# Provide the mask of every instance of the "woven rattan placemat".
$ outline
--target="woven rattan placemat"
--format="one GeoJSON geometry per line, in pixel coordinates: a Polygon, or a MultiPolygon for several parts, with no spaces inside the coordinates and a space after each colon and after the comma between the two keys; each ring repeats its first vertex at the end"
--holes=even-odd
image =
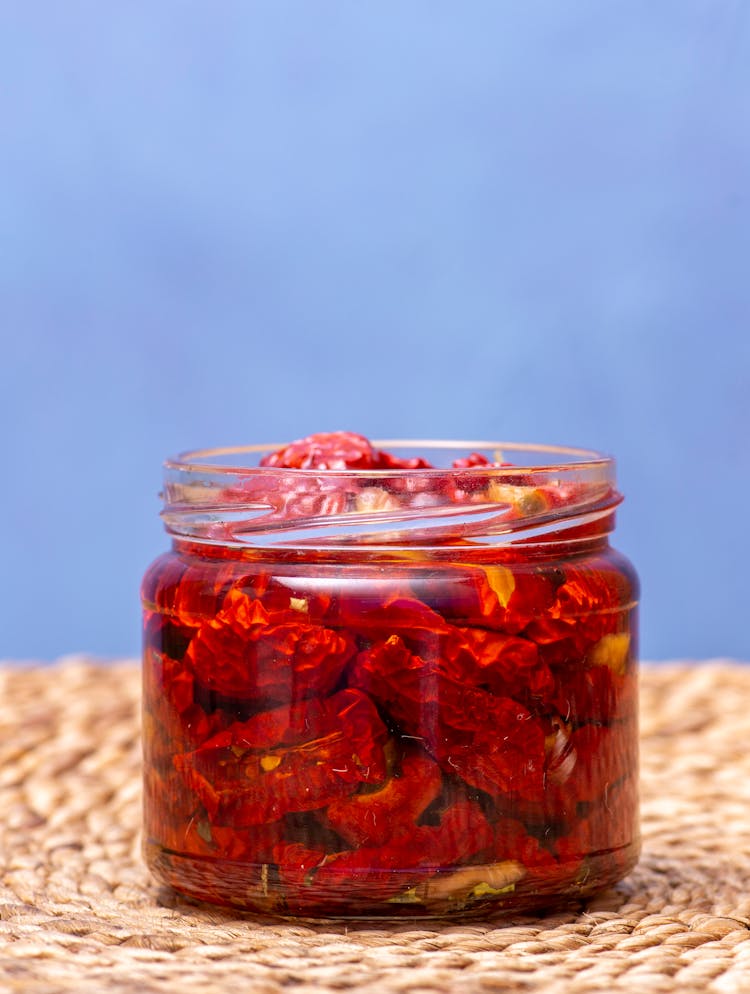
{"type": "Polygon", "coordinates": [[[540,919],[495,919],[463,925],[410,922],[400,925],[279,923],[193,905],[159,889],[148,877],[139,855],[140,786],[138,724],[139,675],[135,663],[102,667],[70,658],[51,668],[0,667],[0,992],[129,992],[234,992],[266,994],[357,991],[363,994],[524,991],[575,992],[622,990],[641,992],[750,991],[750,668],[718,663],[645,667],[642,683],[642,775],[644,850],[640,866],[622,884],[587,905],[540,919]]]}

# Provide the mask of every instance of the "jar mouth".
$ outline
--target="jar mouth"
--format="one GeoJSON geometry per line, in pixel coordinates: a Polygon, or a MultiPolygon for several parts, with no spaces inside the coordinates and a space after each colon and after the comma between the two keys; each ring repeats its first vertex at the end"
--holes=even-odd
{"type": "Polygon", "coordinates": [[[568,541],[574,533],[605,535],[611,528],[612,510],[622,499],[615,487],[615,466],[613,458],[589,449],[532,443],[385,439],[371,444],[396,455],[399,461],[426,459],[431,468],[404,467],[327,469],[257,465],[262,457],[283,447],[267,444],[191,450],[166,461],[162,517],[168,532],[192,541],[241,547],[330,548],[419,546],[492,545],[558,541],[562,531],[568,541]]]}
{"type": "MultiPolygon", "coordinates": [[[[377,439],[372,442],[375,447],[396,451],[406,457],[418,456],[428,452],[433,459],[436,452],[442,452],[446,455],[477,453],[484,455],[492,462],[509,462],[507,466],[474,466],[471,473],[504,476],[516,476],[520,473],[562,473],[579,470],[599,470],[606,472],[615,465],[612,457],[594,450],[576,447],[517,442],[487,441],[377,439]]],[[[252,445],[189,450],[167,459],[164,464],[167,470],[193,471],[223,473],[293,473],[310,477],[337,474],[356,477],[386,477],[415,475],[421,478],[463,472],[449,465],[415,469],[371,469],[349,468],[342,470],[318,469],[292,469],[257,465],[259,459],[282,448],[285,443],[267,443],[252,445]]]]}

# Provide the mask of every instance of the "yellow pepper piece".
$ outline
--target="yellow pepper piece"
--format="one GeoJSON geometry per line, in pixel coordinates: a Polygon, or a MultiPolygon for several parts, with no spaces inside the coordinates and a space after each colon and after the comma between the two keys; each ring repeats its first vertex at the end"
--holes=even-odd
{"type": "Polygon", "coordinates": [[[265,772],[269,772],[277,768],[281,762],[281,757],[270,755],[268,756],[263,756],[260,760],[261,767],[265,772]]]}
{"type": "Polygon", "coordinates": [[[498,566],[485,567],[484,571],[487,577],[487,582],[497,597],[501,607],[506,607],[515,589],[515,579],[511,570],[504,566],[496,565],[498,566]]]}
{"type": "Polygon", "coordinates": [[[606,665],[615,675],[623,676],[626,670],[629,656],[630,638],[629,633],[612,633],[604,636],[594,645],[588,656],[589,663],[596,666],[606,665]]]}

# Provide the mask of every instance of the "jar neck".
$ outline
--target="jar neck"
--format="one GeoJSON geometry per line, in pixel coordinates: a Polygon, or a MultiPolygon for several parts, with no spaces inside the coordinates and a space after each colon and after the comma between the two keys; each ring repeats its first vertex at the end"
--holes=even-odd
{"type": "MultiPolygon", "coordinates": [[[[595,453],[537,447],[531,450],[502,443],[484,443],[496,451],[501,444],[504,455],[522,459],[522,464],[501,462],[444,469],[354,470],[306,470],[235,464],[241,460],[237,450],[230,451],[231,465],[220,465],[220,451],[194,454],[167,463],[162,516],[167,529],[176,539],[194,545],[252,550],[315,552],[402,557],[415,553],[454,557],[476,548],[503,550],[509,557],[559,554],[560,549],[605,540],[614,525],[614,509],[622,499],[616,489],[613,460],[595,453]]],[[[481,443],[451,443],[455,447],[481,443]]]]}
{"type": "Polygon", "coordinates": [[[509,545],[464,544],[459,546],[376,547],[368,546],[338,547],[310,547],[253,546],[200,541],[172,536],[172,550],[180,556],[220,562],[263,563],[295,562],[309,564],[327,564],[335,566],[389,564],[424,566],[425,562],[475,565],[522,564],[553,562],[604,553],[610,546],[609,535],[603,533],[562,540],[509,545]]]}

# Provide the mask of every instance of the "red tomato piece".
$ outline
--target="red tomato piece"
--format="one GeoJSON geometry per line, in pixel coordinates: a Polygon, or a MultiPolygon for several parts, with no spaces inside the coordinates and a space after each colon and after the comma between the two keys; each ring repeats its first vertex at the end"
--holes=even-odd
{"type": "Polygon", "coordinates": [[[301,843],[281,842],[273,849],[273,862],[278,864],[280,880],[286,894],[302,894],[310,887],[313,876],[316,870],[326,859],[325,851],[307,846],[301,843]]]}
{"type": "Polygon", "coordinates": [[[322,897],[341,909],[354,899],[376,904],[396,899],[415,886],[428,880],[436,870],[451,869],[492,847],[493,835],[492,830],[478,805],[469,801],[460,801],[448,807],[437,826],[413,826],[398,833],[385,845],[367,846],[326,857],[321,853],[279,847],[276,851],[281,877],[290,888],[293,905],[303,902],[318,903],[322,897]],[[305,895],[305,888],[310,888],[310,898],[305,895]],[[305,868],[300,874],[299,863],[305,868]]]}
{"type": "Polygon", "coordinates": [[[200,684],[221,694],[270,704],[299,700],[313,695],[329,693],[336,685],[348,660],[353,656],[356,646],[352,634],[294,620],[294,611],[277,614],[283,621],[276,624],[261,602],[233,588],[226,597],[221,611],[203,623],[189,646],[185,659],[200,684]]]}
{"type": "Polygon", "coordinates": [[[453,623],[493,628],[508,634],[520,634],[532,620],[543,615],[554,603],[556,590],[564,578],[561,570],[517,568],[515,564],[487,566],[456,564],[429,577],[426,581],[414,580],[412,584],[415,594],[422,597],[429,606],[453,623]]]}
{"type": "Polygon", "coordinates": [[[175,765],[204,806],[212,823],[242,827],[278,820],[288,813],[310,811],[323,808],[337,798],[355,792],[360,784],[380,785],[387,776],[384,749],[388,734],[371,701],[357,690],[344,690],[323,701],[308,701],[262,713],[242,723],[236,723],[209,740],[196,751],[175,756],[175,765]]]}
{"type": "Polygon", "coordinates": [[[491,463],[487,457],[480,453],[472,452],[466,457],[455,459],[452,464],[453,468],[458,469],[465,469],[475,467],[488,467],[501,464],[491,463]]]}
{"type": "Polygon", "coordinates": [[[374,641],[384,639],[396,633],[409,643],[430,640],[434,646],[437,636],[450,634],[455,630],[443,617],[416,598],[391,592],[392,586],[388,585],[385,592],[379,595],[377,591],[373,591],[365,598],[360,591],[354,590],[351,595],[345,589],[333,600],[327,616],[328,623],[337,628],[353,629],[374,641]]]}
{"type": "Polygon", "coordinates": [[[553,676],[547,664],[539,658],[537,646],[529,640],[479,628],[457,628],[457,638],[446,640],[445,654],[451,663],[451,668],[472,684],[484,687],[494,694],[519,699],[547,697],[555,685],[553,676]]]}
{"type": "Polygon", "coordinates": [[[191,672],[181,663],[146,646],[144,654],[143,678],[144,682],[144,699],[147,703],[144,713],[144,735],[152,755],[171,763],[171,756],[176,752],[193,749],[227,726],[230,720],[224,712],[219,710],[208,713],[195,701],[195,681],[191,672]]]}
{"type": "Polygon", "coordinates": [[[608,790],[633,772],[637,767],[637,747],[632,728],[627,723],[619,723],[608,727],[593,725],[584,725],[572,731],[568,740],[566,753],[561,758],[556,770],[550,778],[550,797],[558,797],[560,805],[574,802],[597,802],[606,797],[608,790]]]}
{"type": "Polygon", "coordinates": [[[631,854],[631,844],[638,841],[638,793],[635,778],[630,775],[618,785],[607,790],[606,794],[590,805],[584,816],[577,819],[569,831],[556,842],[555,848],[560,861],[582,861],[591,855],[608,854],[617,862],[618,858],[624,863],[631,854]]]}
{"type": "Polygon", "coordinates": [[[361,435],[350,432],[339,431],[330,433],[317,433],[295,441],[271,454],[264,456],[259,465],[295,469],[325,469],[329,470],[366,469],[374,468],[376,463],[376,453],[368,439],[361,435]]]}
{"type": "Polygon", "coordinates": [[[430,469],[434,467],[425,458],[415,457],[404,459],[396,456],[383,450],[375,450],[374,455],[374,468],[381,469],[409,470],[420,469],[430,469]]]}
{"type": "Polygon", "coordinates": [[[439,766],[421,749],[413,747],[407,749],[397,772],[390,776],[380,789],[352,795],[333,802],[326,811],[327,824],[350,846],[382,846],[399,833],[413,829],[422,813],[439,795],[442,784],[442,774],[439,766]]]}
{"type": "Polygon", "coordinates": [[[553,880],[560,875],[560,866],[555,856],[528,832],[524,823],[514,818],[499,818],[494,824],[494,858],[499,861],[512,860],[522,863],[527,872],[526,883],[544,880],[553,880]]]}
{"type": "Polygon", "coordinates": [[[617,573],[592,570],[581,570],[574,567],[566,567],[564,582],[558,587],[553,602],[547,606],[543,613],[531,621],[526,630],[528,636],[541,645],[568,639],[573,641],[579,660],[583,655],[586,646],[617,630],[620,619],[619,609],[627,600],[622,588],[623,582],[617,573]]]}
{"type": "MultiPolygon", "coordinates": [[[[610,724],[616,721],[631,719],[637,711],[637,678],[632,667],[622,677],[605,665],[591,666],[580,662],[574,655],[574,649],[570,647],[565,667],[553,664],[551,668],[555,679],[555,688],[548,700],[565,721],[576,725],[588,723],[610,724]]],[[[542,658],[548,658],[548,652],[544,647],[541,652],[542,658]]]]}
{"type": "Polygon", "coordinates": [[[425,659],[412,653],[399,636],[393,636],[385,642],[359,654],[351,675],[355,684],[371,694],[407,734],[420,738],[428,751],[447,773],[458,773],[467,783],[491,793],[513,790],[524,796],[539,794],[543,787],[545,749],[542,723],[518,702],[469,685],[444,671],[439,658],[432,656],[425,659]]]}

